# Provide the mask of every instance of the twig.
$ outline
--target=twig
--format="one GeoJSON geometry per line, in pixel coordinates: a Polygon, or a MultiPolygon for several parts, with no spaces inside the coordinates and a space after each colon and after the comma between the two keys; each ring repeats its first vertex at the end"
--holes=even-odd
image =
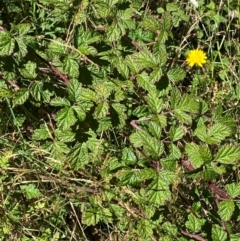
{"type": "Polygon", "coordinates": [[[198,235],[194,234],[191,234],[186,232],[182,230],[181,231],[182,234],[191,238],[193,238],[199,241],[207,241],[207,240],[198,235]]]}

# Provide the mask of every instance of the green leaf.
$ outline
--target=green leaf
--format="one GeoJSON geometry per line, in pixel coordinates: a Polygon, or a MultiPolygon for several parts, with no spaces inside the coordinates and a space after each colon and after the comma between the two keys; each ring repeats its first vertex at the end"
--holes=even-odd
{"type": "Polygon", "coordinates": [[[240,233],[236,233],[234,234],[230,234],[230,241],[239,241],[240,239],[240,233]]]}
{"type": "Polygon", "coordinates": [[[142,181],[138,174],[139,174],[138,172],[134,171],[128,171],[121,177],[120,182],[119,184],[124,186],[127,185],[135,186],[141,183],[142,181]]]}
{"type": "Polygon", "coordinates": [[[122,151],[122,161],[124,164],[131,165],[135,165],[137,162],[137,158],[135,154],[131,148],[125,147],[122,151]]]}
{"type": "Polygon", "coordinates": [[[53,106],[70,106],[70,103],[66,98],[56,97],[50,101],[50,104],[53,106]]]}
{"type": "Polygon", "coordinates": [[[86,113],[87,113],[86,109],[82,106],[72,106],[72,108],[76,114],[76,115],[78,119],[78,120],[83,121],[86,117],[86,113]]]}
{"type": "Polygon", "coordinates": [[[82,220],[83,224],[87,225],[88,226],[95,225],[100,221],[101,217],[100,213],[97,213],[97,210],[91,209],[89,211],[83,212],[82,220]]]}
{"type": "Polygon", "coordinates": [[[161,111],[163,106],[163,102],[162,99],[159,99],[155,91],[150,91],[147,96],[146,99],[148,105],[152,113],[157,114],[159,114],[161,111]]]}
{"type": "Polygon", "coordinates": [[[63,65],[63,69],[65,73],[67,73],[68,76],[73,78],[77,78],[79,75],[79,66],[78,62],[74,59],[73,59],[70,57],[66,57],[64,60],[63,65]]]}
{"type": "Polygon", "coordinates": [[[231,198],[235,198],[240,195],[240,187],[239,185],[235,183],[230,183],[232,184],[227,184],[225,187],[225,188],[227,192],[231,198]]]}
{"type": "Polygon", "coordinates": [[[215,124],[208,130],[207,135],[206,143],[211,144],[216,144],[220,142],[225,139],[225,138],[231,134],[231,129],[226,126],[219,123],[215,124]]]}
{"type": "Polygon", "coordinates": [[[142,28],[150,30],[155,31],[159,30],[161,27],[161,25],[157,18],[149,14],[146,14],[143,20],[142,22],[141,20],[141,26],[142,28]]]}
{"type": "Polygon", "coordinates": [[[184,130],[182,126],[176,127],[172,126],[170,130],[169,134],[171,141],[175,141],[180,140],[183,136],[184,134],[184,130]]]}
{"type": "Polygon", "coordinates": [[[65,107],[63,108],[57,112],[56,117],[57,124],[60,129],[65,130],[66,130],[76,122],[76,118],[74,114],[73,108],[71,107],[65,107]]]}
{"type": "Polygon", "coordinates": [[[56,55],[56,54],[60,56],[62,56],[66,54],[67,52],[67,46],[63,41],[63,40],[59,38],[55,40],[50,42],[50,45],[49,43],[48,47],[51,51],[53,53],[56,55]]]}
{"type": "Polygon", "coordinates": [[[149,81],[149,77],[147,73],[145,72],[142,73],[138,75],[137,76],[137,82],[139,86],[143,88],[143,89],[148,91],[151,92],[149,91],[153,91],[155,90],[155,86],[149,81]]]}
{"type": "Polygon", "coordinates": [[[82,86],[77,79],[71,79],[68,84],[67,88],[68,88],[69,97],[71,100],[75,102],[80,100],[80,96],[82,88],[82,86]]]}
{"type": "Polygon", "coordinates": [[[192,119],[190,115],[187,114],[183,111],[179,109],[175,109],[174,112],[178,120],[183,123],[190,124],[192,123],[192,119]]]}
{"type": "Polygon", "coordinates": [[[187,228],[196,233],[200,231],[201,231],[202,226],[203,226],[206,221],[207,220],[201,219],[200,219],[196,217],[195,217],[192,213],[188,215],[188,220],[185,224],[187,228]]]}
{"type": "Polygon", "coordinates": [[[130,78],[129,77],[129,70],[127,65],[122,58],[117,65],[116,67],[119,73],[126,79],[130,78]]]}
{"type": "Polygon", "coordinates": [[[185,73],[184,69],[177,67],[179,68],[176,68],[172,69],[167,72],[167,75],[170,81],[172,81],[176,82],[181,81],[185,78],[186,74],[186,71],[185,73]]]}
{"type": "Polygon", "coordinates": [[[131,143],[135,146],[133,147],[141,147],[143,144],[142,137],[139,132],[140,131],[136,132],[130,135],[130,139],[131,143]]]}
{"type": "Polygon", "coordinates": [[[83,168],[87,163],[88,163],[89,159],[88,149],[86,143],[78,143],[71,149],[68,155],[68,158],[72,168],[76,170],[83,168]]]}
{"type": "Polygon", "coordinates": [[[140,71],[140,67],[134,60],[133,56],[129,55],[125,58],[125,62],[130,69],[134,74],[136,74],[140,71]]]}
{"type": "Polygon", "coordinates": [[[151,83],[156,83],[154,82],[160,81],[161,78],[163,74],[162,70],[160,67],[156,69],[157,70],[152,71],[149,77],[149,79],[151,83]]]}
{"type": "Polygon", "coordinates": [[[218,162],[225,164],[233,164],[237,161],[240,160],[240,148],[239,146],[229,145],[223,145],[219,150],[214,159],[218,162]]]}
{"type": "Polygon", "coordinates": [[[162,142],[161,142],[157,139],[153,137],[148,136],[150,135],[145,135],[141,132],[140,131],[140,135],[142,138],[143,139],[142,142],[144,150],[144,151],[147,155],[151,155],[154,158],[158,158],[162,155],[164,150],[162,142]]]}
{"type": "Polygon", "coordinates": [[[10,32],[9,32],[5,30],[1,30],[0,33],[0,56],[11,55],[13,52],[15,45],[15,41],[10,32]]]}
{"type": "Polygon", "coordinates": [[[222,228],[218,225],[213,225],[212,230],[212,237],[213,241],[223,241],[227,240],[227,236],[226,232],[222,230],[222,228]]]}
{"type": "Polygon", "coordinates": [[[99,104],[98,105],[95,109],[94,113],[94,117],[97,119],[101,119],[105,117],[106,117],[106,114],[107,116],[109,110],[109,106],[107,102],[105,101],[103,102],[102,102],[99,104]]]}
{"type": "Polygon", "coordinates": [[[28,51],[27,52],[27,47],[25,39],[21,37],[16,37],[15,40],[19,50],[18,54],[19,53],[21,58],[25,57],[28,51]]]}
{"type": "Polygon", "coordinates": [[[160,178],[155,178],[150,184],[147,189],[148,189],[146,195],[148,199],[149,202],[158,205],[164,205],[165,201],[169,200],[171,197],[171,193],[169,190],[169,186],[159,177],[160,178]]]}
{"type": "Polygon", "coordinates": [[[26,185],[21,185],[20,188],[23,192],[24,190],[24,193],[26,197],[28,200],[34,198],[38,198],[42,196],[42,195],[38,188],[35,188],[37,187],[33,184],[30,184],[26,185]]]}
{"type": "Polygon", "coordinates": [[[97,97],[95,92],[89,89],[83,88],[82,89],[82,90],[80,98],[82,101],[92,101],[96,102],[98,99],[98,97],[97,97]]]}
{"type": "Polygon", "coordinates": [[[35,100],[40,102],[41,100],[41,96],[43,85],[43,83],[39,81],[35,81],[31,86],[30,93],[31,91],[31,94],[35,100]]]}
{"type": "Polygon", "coordinates": [[[93,55],[93,56],[97,54],[97,50],[92,46],[87,45],[89,44],[84,43],[80,45],[79,44],[78,50],[79,50],[81,54],[86,55],[93,55]]]}
{"type": "Polygon", "coordinates": [[[155,138],[160,139],[162,131],[161,126],[156,123],[152,121],[150,121],[148,126],[149,130],[149,131],[155,138]]]}
{"type": "Polygon", "coordinates": [[[232,201],[227,200],[225,201],[221,201],[219,204],[218,209],[218,213],[222,220],[227,221],[229,221],[233,214],[235,206],[234,207],[234,202],[232,201]]]}
{"type": "Polygon", "coordinates": [[[18,105],[21,105],[26,102],[29,97],[29,90],[25,88],[23,88],[19,90],[15,95],[13,99],[13,104],[14,106],[18,105]]]}
{"type": "Polygon", "coordinates": [[[74,133],[70,131],[66,131],[66,130],[64,131],[57,129],[53,131],[55,132],[54,133],[57,139],[62,142],[71,142],[75,140],[75,133],[74,133]]]}
{"type": "Polygon", "coordinates": [[[172,143],[169,145],[169,155],[168,157],[177,160],[175,159],[179,159],[182,155],[180,150],[177,146],[172,143]]]}
{"type": "Polygon", "coordinates": [[[141,52],[138,52],[133,55],[133,58],[136,64],[138,64],[141,69],[149,68],[153,68],[158,66],[160,64],[159,61],[150,51],[146,50],[142,50],[141,52]]]}
{"type": "Polygon", "coordinates": [[[23,69],[19,69],[20,72],[23,77],[27,79],[35,79],[37,75],[36,72],[36,63],[29,61],[28,61],[26,65],[25,63],[25,68],[23,69]]]}
{"type": "Polygon", "coordinates": [[[200,147],[194,143],[187,143],[185,147],[185,150],[194,168],[198,168],[202,166],[204,162],[202,157],[200,153],[200,147]]]}
{"type": "Polygon", "coordinates": [[[41,129],[35,129],[32,137],[34,138],[32,139],[39,140],[44,140],[50,137],[50,135],[49,130],[47,130],[43,125],[41,129]]]}

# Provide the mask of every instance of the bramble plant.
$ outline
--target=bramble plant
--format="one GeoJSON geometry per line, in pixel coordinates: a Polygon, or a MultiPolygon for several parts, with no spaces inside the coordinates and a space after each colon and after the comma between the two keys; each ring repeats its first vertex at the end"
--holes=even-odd
{"type": "Polygon", "coordinates": [[[240,194],[239,175],[240,147],[239,143],[240,57],[239,37],[240,31],[240,0],[223,1],[205,0],[194,1],[90,0],[2,0],[0,4],[0,134],[0,186],[1,190],[0,217],[0,240],[42,241],[73,240],[94,240],[185,241],[189,240],[210,241],[240,240],[240,194]]]}

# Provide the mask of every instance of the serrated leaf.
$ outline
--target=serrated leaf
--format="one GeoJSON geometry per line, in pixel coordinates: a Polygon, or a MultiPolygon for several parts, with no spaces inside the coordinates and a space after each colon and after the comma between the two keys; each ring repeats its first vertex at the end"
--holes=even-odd
{"type": "Polygon", "coordinates": [[[207,133],[207,137],[205,141],[206,141],[207,144],[215,144],[220,142],[225,139],[225,138],[231,134],[231,129],[226,126],[219,123],[215,124],[209,129],[207,133]]]}
{"type": "Polygon", "coordinates": [[[150,51],[146,50],[141,50],[143,51],[139,52],[136,53],[132,56],[136,64],[137,63],[142,69],[145,68],[152,68],[156,67],[160,64],[159,61],[150,51]]]}
{"type": "Polygon", "coordinates": [[[219,150],[214,159],[218,162],[225,164],[232,164],[239,160],[240,160],[240,148],[239,146],[229,145],[223,145],[219,150]]]}
{"type": "Polygon", "coordinates": [[[67,72],[67,75],[73,78],[78,78],[79,74],[79,66],[78,62],[74,59],[73,59],[70,57],[66,57],[64,60],[63,65],[63,69],[66,74],[67,72]]]}
{"type": "Polygon", "coordinates": [[[150,123],[149,121],[148,129],[149,127],[149,131],[155,138],[160,139],[162,131],[161,126],[156,123],[152,121],[150,123]]]}
{"type": "Polygon", "coordinates": [[[129,185],[134,186],[140,184],[142,181],[139,176],[137,172],[135,171],[126,171],[128,172],[124,173],[125,174],[121,177],[120,182],[119,184],[122,185],[129,185]]]}
{"type": "Polygon", "coordinates": [[[68,155],[68,158],[72,168],[76,170],[82,168],[88,163],[89,159],[88,149],[86,143],[78,143],[80,144],[76,144],[70,151],[68,155]]]}
{"type": "Polygon", "coordinates": [[[15,95],[13,99],[13,104],[14,106],[18,105],[21,105],[26,102],[29,97],[29,90],[25,88],[23,88],[19,90],[15,95]]]}
{"type": "Polygon", "coordinates": [[[51,100],[50,104],[53,106],[70,106],[70,103],[66,98],[56,97],[55,98],[51,100]]]}
{"type": "Polygon", "coordinates": [[[26,197],[28,200],[34,198],[38,198],[42,196],[42,195],[39,189],[37,188],[36,187],[34,184],[29,184],[27,185],[22,185],[21,184],[20,189],[25,192],[23,193],[27,196],[26,197]]]}
{"type": "Polygon", "coordinates": [[[178,106],[182,98],[181,95],[180,91],[176,88],[172,88],[174,89],[171,91],[172,96],[171,94],[171,105],[172,109],[177,109],[178,106]]]}
{"type": "Polygon", "coordinates": [[[25,68],[19,69],[20,72],[23,77],[27,79],[35,79],[37,75],[36,72],[36,63],[29,61],[28,61],[26,65],[25,63],[25,68]]]}
{"type": "Polygon", "coordinates": [[[155,178],[150,184],[147,189],[148,189],[146,195],[148,197],[148,201],[151,203],[158,205],[164,205],[165,201],[169,200],[171,197],[171,193],[169,190],[169,186],[160,178],[155,178]]]}
{"type": "Polygon", "coordinates": [[[116,67],[119,73],[126,79],[130,78],[129,77],[129,71],[128,67],[126,63],[123,62],[125,61],[121,59],[117,65],[116,67]]]}
{"type": "Polygon", "coordinates": [[[135,165],[137,162],[137,158],[135,154],[131,148],[125,147],[122,151],[122,161],[124,164],[131,165],[135,165]]]}
{"type": "Polygon", "coordinates": [[[195,217],[192,213],[188,215],[188,220],[185,224],[187,228],[196,233],[200,231],[201,231],[202,226],[203,226],[206,221],[207,220],[201,219],[200,219],[196,217],[195,217]]]}
{"type": "Polygon", "coordinates": [[[139,132],[139,133],[143,140],[142,141],[143,146],[144,150],[147,155],[150,155],[155,158],[159,158],[162,154],[164,150],[162,142],[161,142],[155,138],[148,135],[144,135],[143,132],[139,132]]]}
{"type": "Polygon", "coordinates": [[[39,140],[44,140],[50,137],[49,134],[50,134],[48,130],[45,128],[44,129],[42,128],[40,129],[35,129],[32,137],[34,138],[32,139],[39,140]]]}
{"type": "Polygon", "coordinates": [[[30,93],[31,91],[31,94],[35,100],[40,102],[41,100],[41,94],[43,86],[43,83],[39,81],[35,81],[31,86],[30,93]]]}
{"type": "Polygon", "coordinates": [[[172,25],[172,17],[170,13],[165,11],[162,15],[162,19],[161,28],[163,30],[167,30],[167,31],[171,29],[172,25]]]}
{"type": "Polygon", "coordinates": [[[17,44],[19,51],[20,56],[21,58],[25,57],[28,51],[27,50],[27,46],[25,42],[27,42],[21,37],[16,37],[15,40],[17,44]]]}
{"type": "Polygon", "coordinates": [[[31,28],[31,24],[27,23],[21,23],[17,25],[13,25],[12,28],[12,30],[16,31],[19,35],[26,35],[28,32],[29,34],[29,32],[31,28]]]}
{"type": "Polygon", "coordinates": [[[67,47],[65,43],[64,43],[62,39],[58,38],[60,39],[57,39],[53,41],[52,40],[48,46],[48,47],[51,51],[51,52],[60,56],[62,56],[66,54],[67,52],[67,47]]]}
{"type": "Polygon", "coordinates": [[[170,130],[169,134],[171,141],[175,141],[179,140],[183,137],[184,133],[183,127],[182,126],[176,127],[172,126],[170,130]]]}
{"type": "Polygon", "coordinates": [[[168,157],[177,160],[175,159],[179,159],[182,155],[180,150],[177,146],[172,143],[171,143],[169,147],[169,155],[168,157]]]}
{"type": "Polygon", "coordinates": [[[112,42],[115,41],[117,41],[121,36],[121,35],[125,33],[125,30],[122,28],[120,27],[122,26],[116,23],[114,23],[108,27],[107,30],[107,39],[112,42]]]}
{"type": "Polygon", "coordinates": [[[1,30],[0,33],[0,56],[11,55],[13,52],[15,45],[15,41],[10,32],[3,30],[1,30]]]}
{"type": "Polygon", "coordinates": [[[207,129],[205,125],[203,124],[199,125],[198,126],[194,133],[201,141],[205,142],[205,141],[207,137],[207,129]]]}
{"type": "Polygon", "coordinates": [[[222,220],[227,221],[229,221],[232,215],[233,215],[234,209],[235,209],[234,202],[229,200],[225,200],[227,201],[221,201],[219,204],[218,209],[218,213],[222,220]]]}
{"type": "Polygon", "coordinates": [[[145,72],[142,73],[138,75],[137,76],[137,81],[139,86],[143,88],[143,89],[148,91],[151,92],[149,91],[154,91],[155,89],[154,83],[153,85],[149,80],[149,77],[147,73],[145,72]]]}
{"type": "Polygon", "coordinates": [[[86,117],[86,110],[81,106],[72,106],[73,110],[75,111],[76,115],[78,118],[78,120],[83,121],[86,117]]]}
{"type": "Polygon", "coordinates": [[[235,198],[240,195],[240,185],[239,185],[235,183],[230,183],[232,184],[227,184],[225,187],[225,188],[227,192],[231,198],[235,198]]]}
{"type": "Polygon", "coordinates": [[[89,89],[83,88],[82,89],[82,90],[80,98],[82,101],[92,101],[96,102],[98,98],[97,97],[96,93],[93,91],[89,89]]]}
{"type": "Polygon", "coordinates": [[[136,64],[133,58],[133,56],[129,55],[125,58],[125,62],[130,69],[134,74],[137,74],[140,70],[140,68],[137,63],[136,64]]]}
{"type": "Polygon", "coordinates": [[[163,106],[163,102],[162,99],[159,99],[156,93],[154,92],[156,91],[150,91],[147,96],[146,99],[149,109],[155,114],[159,114],[161,111],[163,106]]]}
{"type": "Polygon", "coordinates": [[[166,127],[167,123],[167,119],[165,115],[156,115],[152,117],[152,120],[159,124],[162,128],[166,127]]]}
{"type": "Polygon", "coordinates": [[[218,171],[216,167],[211,167],[207,166],[202,172],[203,177],[205,181],[208,181],[216,179],[219,175],[218,171]]]}
{"type": "Polygon", "coordinates": [[[143,20],[142,22],[141,20],[141,26],[142,28],[150,30],[155,31],[159,30],[161,27],[161,26],[160,22],[156,19],[157,18],[151,15],[147,14],[146,15],[143,20]]]}
{"type": "Polygon", "coordinates": [[[211,234],[213,241],[223,241],[227,240],[227,233],[224,231],[223,230],[219,225],[213,225],[212,230],[212,236],[211,234]]]}
{"type": "Polygon", "coordinates": [[[93,55],[93,56],[97,54],[97,52],[96,48],[92,47],[94,46],[90,46],[86,43],[84,43],[80,45],[79,44],[78,49],[81,53],[81,54],[86,55],[93,55]]]}
{"type": "Polygon", "coordinates": [[[177,67],[179,68],[174,68],[168,71],[167,74],[168,77],[170,81],[172,81],[176,82],[181,81],[185,78],[186,74],[186,71],[185,73],[184,69],[177,67]]]}
{"type": "Polygon", "coordinates": [[[57,112],[56,117],[57,124],[60,129],[65,130],[66,130],[76,122],[76,118],[74,114],[73,108],[69,107],[64,107],[59,111],[57,112]]]}
{"type": "Polygon", "coordinates": [[[97,210],[88,210],[90,211],[83,212],[82,220],[83,224],[84,224],[88,226],[95,225],[100,221],[101,217],[102,216],[95,211],[97,210]]]}
{"type": "Polygon", "coordinates": [[[239,241],[240,239],[240,233],[236,233],[234,234],[230,234],[230,241],[239,241]]]}
{"type": "Polygon", "coordinates": [[[80,100],[80,96],[82,88],[82,86],[77,79],[71,79],[68,84],[67,86],[68,90],[69,96],[70,99],[75,102],[80,100]]]}
{"type": "Polygon", "coordinates": [[[154,83],[160,80],[163,74],[163,73],[161,68],[157,68],[156,70],[152,71],[152,72],[149,77],[149,80],[152,82],[150,83],[154,83]]]}
{"type": "Polygon", "coordinates": [[[175,109],[174,112],[178,120],[183,123],[190,124],[192,123],[192,119],[190,115],[189,115],[183,111],[179,109],[175,109]]]}
{"type": "Polygon", "coordinates": [[[142,136],[138,133],[140,132],[136,132],[130,135],[130,139],[131,143],[135,146],[133,147],[140,147],[144,144],[141,143],[143,143],[142,140],[142,136]]]}
{"type": "Polygon", "coordinates": [[[54,131],[55,136],[59,141],[64,142],[71,142],[75,140],[75,133],[74,133],[70,131],[64,130],[66,131],[64,131],[57,129],[55,130],[54,131]]]}
{"type": "Polygon", "coordinates": [[[94,115],[96,119],[101,119],[105,117],[106,117],[106,114],[107,116],[109,110],[109,106],[107,102],[105,101],[103,102],[102,102],[95,108],[94,115]]]}
{"type": "Polygon", "coordinates": [[[185,147],[185,150],[194,168],[198,168],[202,166],[204,162],[202,158],[202,157],[199,152],[200,152],[200,147],[194,143],[187,143],[185,147]]]}

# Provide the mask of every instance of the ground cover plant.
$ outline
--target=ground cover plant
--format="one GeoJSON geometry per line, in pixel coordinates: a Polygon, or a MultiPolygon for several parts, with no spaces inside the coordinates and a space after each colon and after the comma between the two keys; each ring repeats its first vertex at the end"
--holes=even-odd
{"type": "Polygon", "coordinates": [[[0,240],[42,241],[73,240],[93,240],[186,241],[190,240],[209,241],[240,240],[240,195],[239,176],[240,147],[239,143],[240,57],[240,0],[219,1],[207,0],[163,0],[90,0],[1,0],[0,5],[0,116],[0,240]]]}

